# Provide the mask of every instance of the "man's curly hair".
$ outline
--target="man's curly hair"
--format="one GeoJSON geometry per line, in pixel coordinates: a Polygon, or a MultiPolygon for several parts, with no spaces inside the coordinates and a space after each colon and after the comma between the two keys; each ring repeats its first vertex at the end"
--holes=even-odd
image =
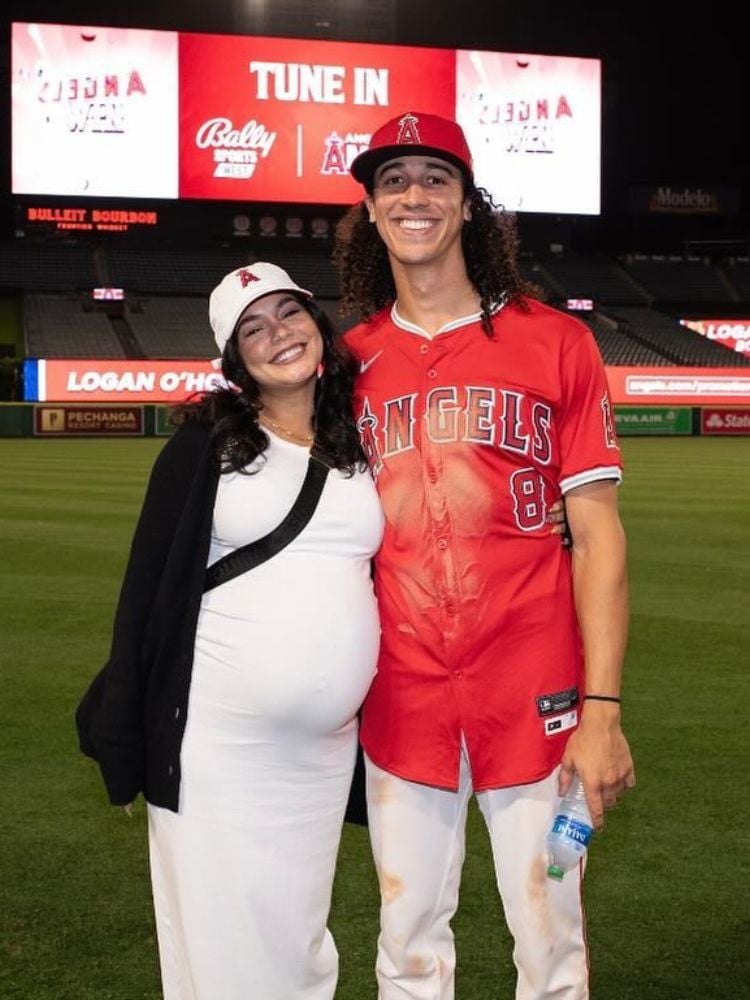
{"type": "MultiPolygon", "coordinates": [[[[462,245],[468,277],[480,297],[483,328],[489,336],[493,334],[492,311],[500,302],[520,302],[523,296],[541,297],[539,289],[521,277],[517,261],[519,242],[515,217],[505,212],[499,213],[488,192],[465,180],[465,190],[471,217],[462,229],[462,245]]],[[[378,311],[395,300],[396,292],[386,248],[374,224],[370,223],[367,208],[364,201],[350,208],[336,226],[333,260],[339,274],[341,289],[341,311],[345,314],[358,314],[361,320],[367,320],[378,311]]]]}

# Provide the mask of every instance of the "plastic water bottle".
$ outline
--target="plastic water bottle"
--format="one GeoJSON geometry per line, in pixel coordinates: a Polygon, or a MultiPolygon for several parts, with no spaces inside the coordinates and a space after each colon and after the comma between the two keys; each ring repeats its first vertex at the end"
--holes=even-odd
{"type": "Polygon", "coordinates": [[[575,774],[560,806],[547,838],[549,856],[548,876],[558,881],[562,880],[566,872],[572,870],[586,854],[589,841],[593,832],[592,822],[586,801],[582,780],[575,774]]]}

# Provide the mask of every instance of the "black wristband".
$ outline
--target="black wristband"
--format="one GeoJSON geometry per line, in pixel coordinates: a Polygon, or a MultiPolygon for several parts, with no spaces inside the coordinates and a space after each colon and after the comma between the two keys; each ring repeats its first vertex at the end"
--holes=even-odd
{"type": "Polygon", "coordinates": [[[616,696],[588,694],[583,697],[583,701],[589,700],[593,700],[617,703],[621,703],[621,698],[616,696]]]}

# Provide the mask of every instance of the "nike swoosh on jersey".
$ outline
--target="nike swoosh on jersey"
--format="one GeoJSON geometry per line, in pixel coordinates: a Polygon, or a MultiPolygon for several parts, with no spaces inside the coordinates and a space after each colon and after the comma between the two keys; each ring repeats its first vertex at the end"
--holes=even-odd
{"type": "Polygon", "coordinates": [[[360,366],[360,374],[363,374],[374,362],[383,353],[382,349],[366,361],[361,361],[360,366]]]}

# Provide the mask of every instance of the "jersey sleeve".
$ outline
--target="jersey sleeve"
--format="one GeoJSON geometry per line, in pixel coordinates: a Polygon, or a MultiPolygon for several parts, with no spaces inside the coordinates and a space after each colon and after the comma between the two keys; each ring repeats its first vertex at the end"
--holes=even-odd
{"type": "Polygon", "coordinates": [[[615,430],[612,406],[603,363],[593,335],[583,324],[576,323],[576,334],[561,357],[561,411],[559,415],[560,465],[560,487],[563,494],[585,484],[602,480],[620,481],[622,477],[622,460],[615,430]]]}

